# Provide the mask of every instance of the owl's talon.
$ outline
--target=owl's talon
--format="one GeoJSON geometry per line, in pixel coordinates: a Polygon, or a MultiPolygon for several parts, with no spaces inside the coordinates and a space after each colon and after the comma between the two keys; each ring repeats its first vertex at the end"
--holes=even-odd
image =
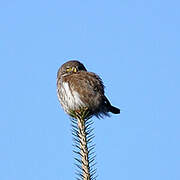
{"type": "Polygon", "coordinates": [[[76,110],[74,110],[73,115],[74,113],[76,117],[78,117],[87,118],[89,113],[88,109],[90,108],[87,107],[83,107],[83,108],[76,110]]]}

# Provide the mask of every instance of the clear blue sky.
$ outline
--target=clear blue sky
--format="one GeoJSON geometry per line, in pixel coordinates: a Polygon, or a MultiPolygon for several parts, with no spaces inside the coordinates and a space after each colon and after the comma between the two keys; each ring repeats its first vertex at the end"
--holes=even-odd
{"type": "Polygon", "coordinates": [[[144,1],[140,0],[113,0],[109,1],[101,0],[69,0],[65,1],[57,0],[33,0],[29,1],[17,0],[0,1],[0,80],[1,84],[0,103],[0,180],[69,180],[75,178],[73,162],[72,139],[70,121],[59,105],[56,94],[56,73],[60,65],[70,59],[77,59],[84,63],[88,70],[95,72],[101,76],[106,87],[106,94],[112,103],[122,109],[122,114],[99,120],[94,117],[96,151],[99,180],[108,180],[112,179],[121,180],[180,180],[180,174],[180,65],[180,2],[176,0],[167,1],[161,0],[144,1]]]}

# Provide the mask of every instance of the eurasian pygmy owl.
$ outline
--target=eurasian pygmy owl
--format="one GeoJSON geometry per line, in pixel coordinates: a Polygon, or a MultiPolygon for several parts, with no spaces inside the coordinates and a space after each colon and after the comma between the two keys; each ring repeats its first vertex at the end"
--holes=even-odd
{"type": "Polygon", "coordinates": [[[120,114],[120,109],[117,108],[111,105],[109,101],[104,94],[104,86],[102,81],[100,77],[94,73],[90,72],[87,71],[83,64],[78,61],[74,60],[64,63],[59,69],[57,75],[57,92],[58,98],[62,106],[66,113],[68,113],[70,116],[72,111],[78,111],[83,108],[87,108],[91,116],[94,115],[98,117],[109,116],[109,112],[116,114],[120,114]]]}

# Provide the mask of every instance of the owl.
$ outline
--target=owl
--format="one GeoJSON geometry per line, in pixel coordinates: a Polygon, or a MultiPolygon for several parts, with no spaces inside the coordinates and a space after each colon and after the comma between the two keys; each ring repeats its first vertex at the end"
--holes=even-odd
{"type": "Polygon", "coordinates": [[[73,111],[78,111],[84,108],[88,109],[89,115],[89,116],[93,116],[93,115],[99,118],[100,117],[109,116],[109,112],[116,114],[120,114],[120,109],[116,108],[117,107],[112,106],[107,98],[104,94],[104,86],[102,81],[100,77],[96,74],[92,72],[88,72],[85,67],[82,63],[76,60],[72,60],[63,64],[59,69],[57,75],[57,92],[58,98],[62,107],[67,114],[71,115],[72,110],[73,111]]]}

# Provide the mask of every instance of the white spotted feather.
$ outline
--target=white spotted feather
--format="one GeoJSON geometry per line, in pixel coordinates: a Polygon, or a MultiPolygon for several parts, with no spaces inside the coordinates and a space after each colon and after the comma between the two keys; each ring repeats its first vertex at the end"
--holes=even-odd
{"type": "Polygon", "coordinates": [[[69,89],[69,84],[68,82],[64,82],[60,85],[62,85],[61,92],[63,95],[64,100],[60,103],[65,103],[62,105],[66,108],[64,109],[68,111],[71,110],[76,110],[80,108],[80,107],[84,107],[85,105],[81,100],[79,94],[75,91],[72,90],[72,92],[70,88],[69,89]]]}

